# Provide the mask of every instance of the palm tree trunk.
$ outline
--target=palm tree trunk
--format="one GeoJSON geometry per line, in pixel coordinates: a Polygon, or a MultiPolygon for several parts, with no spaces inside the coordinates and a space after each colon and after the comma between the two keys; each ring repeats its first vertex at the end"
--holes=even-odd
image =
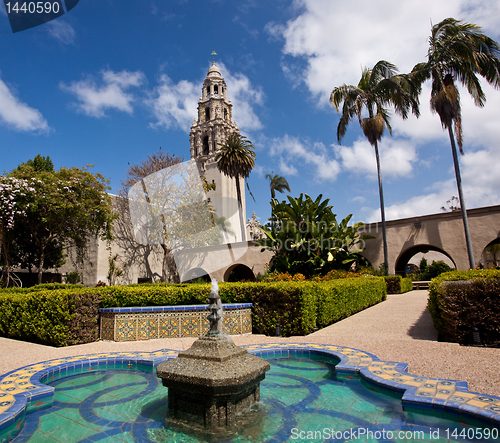
{"type": "Polygon", "coordinates": [[[389,271],[388,254],[387,241],[386,230],[385,209],[383,193],[379,153],[377,140],[375,141],[374,146],[375,151],[377,168],[379,189],[380,199],[380,203],[382,226],[383,244],[384,260],[385,272],[388,273],[389,271]]]}
{"type": "Polygon", "coordinates": [[[454,137],[453,133],[452,124],[448,125],[448,129],[452,150],[456,179],[459,197],[464,228],[467,249],[470,269],[475,269],[475,263],[469,231],[467,214],[463,194],[461,177],[459,164],[456,146],[454,137]]]}
{"type": "Polygon", "coordinates": [[[238,205],[239,203],[239,214],[241,230],[241,241],[246,241],[245,228],[243,216],[243,211],[240,186],[239,178],[238,174],[235,178],[236,182],[236,186],[238,205]]]}

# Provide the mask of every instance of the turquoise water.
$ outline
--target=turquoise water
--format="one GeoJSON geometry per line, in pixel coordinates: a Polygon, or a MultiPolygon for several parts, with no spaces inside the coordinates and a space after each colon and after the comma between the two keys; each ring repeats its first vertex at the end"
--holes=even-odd
{"type": "MultiPolygon", "coordinates": [[[[272,366],[261,386],[261,402],[253,423],[242,430],[238,436],[228,441],[237,442],[351,442],[456,442],[498,441],[484,438],[478,439],[477,429],[485,426],[478,423],[455,422],[442,415],[427,415],[402,410],[400,396],[379,391],[357,376],[335,375],[333,364],[323,358],[281,358],[266,358],[272,366]]],[[[199,442],[204,440],[167,429],[164,425],[167,407],[167,390],[153,372],[118,369],[83,373],[51,382],[55,388],[54,399],[51,407],[27,414],[23,430],[12,442],[48,443],[95,442],[154,442],[199,442]]]]}

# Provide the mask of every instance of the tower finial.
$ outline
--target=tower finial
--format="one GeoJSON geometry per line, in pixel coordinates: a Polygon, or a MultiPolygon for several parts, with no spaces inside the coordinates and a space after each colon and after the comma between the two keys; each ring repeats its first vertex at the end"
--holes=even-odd
{"type": "MultiPolygon", "coordinates": [[[[211,55],[214,57],[218,54],[214,51],[216,50],[213,50],[211,55]]],[[[213,59],[213,65],[215,65],[215,59],[213,59]]]]}

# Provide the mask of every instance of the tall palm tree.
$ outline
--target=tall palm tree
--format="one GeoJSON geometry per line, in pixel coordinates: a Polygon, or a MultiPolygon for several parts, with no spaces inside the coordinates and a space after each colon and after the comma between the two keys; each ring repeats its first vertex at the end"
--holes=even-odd
{"type": "Polygon", "coordinates": [[[266,173],[265,178],[270,180],[271,202],[272,213],[271,214],[271,222],[274,226],[274,218],[273,203],[272,203],[276,196],[276,191],[282,193],[286,190],[290,192],[289,184],[285,178],[277,174],[273,175],[267,174],[266,173]]]}
{"type": "Polygon", "coordinates": [[[242,237],[243,241],[245,238],[245,226],[243,216],[242,200],[241,196],[240,181],[241,178],[247,178],[255,165],[255,159],[256,157],[252,143],[243,136],[236,132],[230,134],[224,143],[219,143],[220,147],[215,158],[218,170],[227,176],[235,178],[236,184],[237,197],[240,209],[239,213],[242,237]]]}
{"type": "Polygon", "coordinates": [[[384,203],[378,144],[386,126],[392,136],[392,129],[389,122],[390,114],[386,106],[392,106],[396,112],[405,120],[408,116],[410,111],[419,117],[418,96],[420,89],[411,80],[409,76],[397,73],[396,66],[381,59],[372,69],[364,68],[358,86],[346,85],[334,88],[330,97],[330,101],[340,115],[340,109],[342,109],[341,117],[337,129],[337,136],[339,144],[347,130],[347,126],[356,115],[361,127],[370,144],[374,147],[377,167],[382,225],[384,261],[386,271],[388,271],[388,259],[384,203]],[[367,113],[367,117],[363,118],[361,113],[367,113]]]}
{"type": "Polygon", "coordinates": [[[289,184],[285,178],[277,174],[273,175],[267,174],[265,176],[266,179],[270,180],[270,184],[271,198],[275,199],[276,195],[276,191],[282,193],[286,190],[286,191],[290,192],[290,189],[289,184]]]}
{"type": "Polygon", "coordinates": [[[483,107],[486,99],[478,78],[478,74],[496,88],[500,88],[500,48],[497,42],[483,34],[480,27],[476,25],[462,22],[452,18],[448,18],[432,27],[427,58],[427,62],[417,64],[410,75],[415,82],[421,84],[428,79],[432,79],[431,100],[431,109],[439,115],[443,128],[448,130],[451,146],[468,253],[470,268],[475,268],[475,262],[472,249],[468,225],[467,214],[463,194],[456,144],[461,152],[463,156],[462,124],[459,92],[454,83],[455,78],[459,80],[467,89],[477,106],[483,107]]]}

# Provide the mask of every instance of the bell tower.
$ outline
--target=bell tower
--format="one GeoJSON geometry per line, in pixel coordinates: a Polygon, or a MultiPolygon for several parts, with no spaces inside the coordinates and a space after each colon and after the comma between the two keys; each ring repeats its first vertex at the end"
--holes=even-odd
{"type": "MultiPolygon", "coordinates": [[[[228,97],[226,83],[214,61],[208,72],[203,84],[201,96],[199,100],[197,120],[193,121],[190,133],[190,144],[191,158],[197,161],[199,172],[207,179],[208,183],[215,183],[217,189],[209,191],[208,195],[218,214],[227,218],[230,224],[230,229],[233,233],[228,236],[228,242],[246,241],[246,238],[242,238],[237,210],[237,200],[235,179],[222,174],[217,168],[215,157],[220,147],[231,133],[239,133],[238,127],[232,119],[232,106],[231,101],[228,97]]],[[[242,202],[243,220],[246,220],[244,179],[240,179],[240,185],[242,202]]]]}

